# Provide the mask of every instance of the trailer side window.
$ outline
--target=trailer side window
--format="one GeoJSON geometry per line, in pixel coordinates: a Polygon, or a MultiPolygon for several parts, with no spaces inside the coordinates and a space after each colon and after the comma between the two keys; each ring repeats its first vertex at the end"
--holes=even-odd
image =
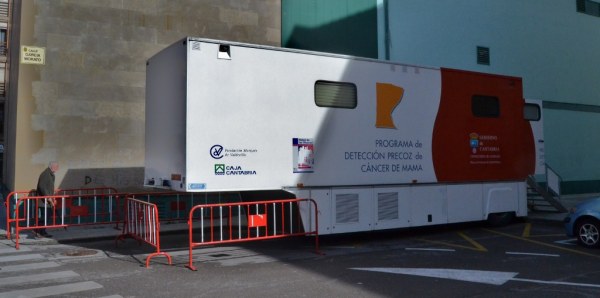
{"type": "Polygon", "coordinates": [[[523,111],[524,115],[524,119],[530,121],[539,121],[541,118],[541,113],[540,106],[536,104],[530,104],[528,103],[524,105],[524,109],[523,111]]]}
{"type": "Polygon", "coordinates": [[[500,105],[498,97],[492,96],[476,95],[472,95],[472,111],[473,115],[477,117],[492,118],[498,118],[500,115],[500,105]]]}
{"type": "Polygon", "coordinates": [[[352,83],[325,81],[320,80],[315,83],[314,93],[316,105],[320,107],[346,108],[353,109],[357,107],[357,90],[356,85],[352,83]]]}

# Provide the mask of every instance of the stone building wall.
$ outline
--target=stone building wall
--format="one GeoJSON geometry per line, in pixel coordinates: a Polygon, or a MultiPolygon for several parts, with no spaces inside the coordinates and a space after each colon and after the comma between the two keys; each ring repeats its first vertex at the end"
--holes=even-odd
{"type": "Polygon", "coordinates": [[[57,176],[57,186],[68,188],[88,186],[111,186],[125,188],[142,184],[144,159],[144,138],[145,64],[147,59],[168,45],[186,36],[210,38],[279,46],[281,31],[281,0],[27,0],[22,0],[20,44],[46,48],[46,65],[19,65],[18,100],[16,138],[15,189],[33,188],[38,174],[50,160],[60,161],[61,169],[57,176]]]}

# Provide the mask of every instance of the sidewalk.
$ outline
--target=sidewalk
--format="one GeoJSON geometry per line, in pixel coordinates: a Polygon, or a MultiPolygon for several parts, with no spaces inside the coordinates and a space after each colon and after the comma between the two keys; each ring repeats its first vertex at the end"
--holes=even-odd
{"type": "MultiPolygon", "coordinates": [[[[42,237],[38,238],[34,237],[31,230],[23,231],[20,234],[19,244],[43,244],[64,243],[82,241],[113,240],[122,234],[123,224],[120,224],[118,228],[113,224],[106,224],[102,225],[76,226],[61,228],[47,229],[47,232],[53,237],[42,237]]],[[[183,222],[181,223],[162,223],[160,229],[162,234],[166,233],[183,232],[188,231],[188,224],[183,222]]],[[[6,231],[0,228],[0,236],[6,236],[6,231]]],[[[9,241],[14,242],[15,235],[13,232],[11,241],[7,239],[1,241],[9,241]]]]}

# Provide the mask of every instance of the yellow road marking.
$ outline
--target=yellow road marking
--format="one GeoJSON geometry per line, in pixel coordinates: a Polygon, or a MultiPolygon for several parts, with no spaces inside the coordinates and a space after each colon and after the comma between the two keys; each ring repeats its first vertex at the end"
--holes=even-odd
{"type": "Polygon", "coordinates": [[[513,235],[500,232],[487,229],[482,229],[482,230],[507,237],[515,239],[517,239],[536,244],[553,248],[578,254],[597,258],[600,258],[600,255],[591,254],[585,252],[567,248],[550,244],[539,241],[534,240],[521,237],[513,235]]]}
{"type": "Polygon", "coordinates": [[[527,238],[530,237],[531,227],[531,223],[526,223],[523,231],[522,236],[523,237],[527,238]]]}
{"type": "Polygon", "coordinates": [[[442,245],[452,247],[465,249],[477,251],[487,252],[488,250],[480,244],[471,238],[466,235],[462,232],[457,232],[458,235],[469,242],[472,246],[468,246],[450,243],[445,242],[441,241],[430,240],[421,238],[419,240],[430,243],[442,245]]]}
{"type": "Polygon", "coordinates": [[[462,237],[464,239],[468,241],[472,245],[477,248],[476,250],[487,252],[488,250],[480,244],[471,238],[466,235],[462,232],[458,232],[458,235],[462,237]]]}
{"type": "Polygon", "coordinates": [[[532,225],[531,223],[526,223],[523,230],[522,237],[526,238],[539,237],[549,237],[564,236],[564,234],[556,234],[538,235],[531,235],[531,231],[532,225]]]}

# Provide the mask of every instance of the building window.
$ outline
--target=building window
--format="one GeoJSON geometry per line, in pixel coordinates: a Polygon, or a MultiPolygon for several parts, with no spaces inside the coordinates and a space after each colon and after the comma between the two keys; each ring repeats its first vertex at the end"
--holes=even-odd
{"type": "Polygon", "coordinates": [[[498,97],[493,96],[475,95],[472,98],[472,112],[475,117],[492,118],[498,118],[500,115],[500,105],[498,97]]]}
{"type": "Polygon", "coordinates": [[[0,55],[5,56],[7,55],[7,30],[5,29],[0,29],[0,55]]]}
{"type": "Polygon", "coordinates": [[[320,107],[346,108],[353,109],[357,107],[357,90],[356,85],[352,83],[342,82],[323,81],[319,80],[315,84],[314,92],[316,105],[320,107]]]}
{"type": "Polygon", "coordinates": [[[576,0],[576,6],[577,12],[578,12],[594,16],[600,17],[600,2],[592,0],[576,0]]]}
{"type": "Polygon", "coordinates": [[[487,47],[477,46],[476,54],[477,58],[477,63],[483,65],[490,65],[490,49],[487,47]]]}

